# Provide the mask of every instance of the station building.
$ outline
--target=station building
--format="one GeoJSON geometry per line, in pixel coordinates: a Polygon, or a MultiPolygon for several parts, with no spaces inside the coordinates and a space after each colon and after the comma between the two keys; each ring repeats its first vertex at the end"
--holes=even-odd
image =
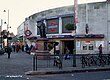
{"type": "Polygon", "coordinates": [[[51,9],[39,12],[29,16],[30,17],[26,18],[24,22],[19,26],[17,32],[18,30],[18,36],[24,36],[25,40],[36,41],[38,37],[39,39],[39,30],[37,26],[37,24],[43,20],[46,26],[45,31],[46,29],[46,34],[47,38],[51,41],[54,41],[59,42],[59,49],[61,54],[64,54],[65,52],[65,47],[69,47],[67,48],[69,49],[71,54],[75,53],[74,52],[74,49],[76,49],[76,54],[89,54],[98,53],[98,47],[101,43],[103,47],[103,53],[110,53],[110,14],[110,6],[109,2],[95,2],[93,3],[79,4],[78,7],[78,23],[76,29],[77,30],[67,30],[65,27],[65,25],[69,24],[73,24],[74,22],[74,16],[73,5],[69,6],[67,6],[51,9]],[[28,36],[27,36],[23,33],[27,30],[29,30],[32,34],[28,36]],[[85,30],[88,29],[88,31],[85,30]]]}

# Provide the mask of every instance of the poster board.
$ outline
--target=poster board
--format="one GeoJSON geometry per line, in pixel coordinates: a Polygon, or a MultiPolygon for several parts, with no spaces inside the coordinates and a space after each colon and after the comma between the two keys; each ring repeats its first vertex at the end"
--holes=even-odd
{"type": "Polygon", "coordinates": [[[100,47],[99,46],[101,43],[103,48],[104,46],[104,41],[96,41],[96,47],[100,47]]]}
{"type": "Polygon", "coordinates": [[[76,47],[79,48],[80,48],[80,41],[77,41],[76,43],[76,47]]]}

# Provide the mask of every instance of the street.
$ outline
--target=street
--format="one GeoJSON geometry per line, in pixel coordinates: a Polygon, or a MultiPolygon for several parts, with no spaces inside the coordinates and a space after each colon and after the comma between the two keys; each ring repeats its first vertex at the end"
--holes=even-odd
{"type": "Polygon", "coordinates": [[[0,80],[110,80],[110,75],[109,77],[110,71],[100,71],[98,72],[87,72],[77,73],[73,73],[69,74],[71,73],[67,74],[54,74],[50,75],[52,74],[48,75],[41,75],[27,76],[18,75],[14,75],[0,76],[0,80]]]}
{"type": "Polygon", "coordinates": [[[11,57],[9,60],[7,57],[7,53],[5,53],[5,54],[0,56],[0,74],[1,76],[4,75],[2,76],[6,75],[4,76],[11,75],[24,75],[25,72],[31,70],[32,70],[32,56],[28,54],[22,52],[16,53],[13,52],[11,55],[11,57]]]}
{"type": "Polygon", "coordinates": [[[28,76],[30,75],[25,75],[25,72],[32,70],[32,55],[27,54],[23,52],[18,52],[20,53],[13,53],[11,54],[11,58],[9,59],[7,58],[7,54],[1,55],[0,58],[0,80],[110,80],[110,75],[109,77],[110,71],[103,71],[87,72],[71,73],[67,74],[67,73],[58,74],[38,75],[28,76]]]}
{"type": "Polygon", "coordinates": [[[47,75],[43,75],[31,76],[30,75],[29,80],[110,80],[110,71],[101,71],[97,72],[89,72],[77,73],[65,74],[61,74],[47,75]]]}

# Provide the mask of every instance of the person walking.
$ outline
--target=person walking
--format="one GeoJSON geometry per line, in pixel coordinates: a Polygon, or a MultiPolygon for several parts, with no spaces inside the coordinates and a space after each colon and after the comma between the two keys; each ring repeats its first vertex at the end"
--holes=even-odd
{"type": "Polygon", "coordinates": [[[16,46],[16,53],[18,53],[20,48],[20,45],[18,43],[16,46]]]}
{"type": "Polygon", "coordinates": [[[8,55],[8,59],[10,59],[11,51],[12,53],[12,48],[9,46],[8,45],[5,49],[5,51],[8,55]]]}
{"type": "Polygon", "coordinates": [[[13,47],[13,52],[15,52],[15,44],[13,42],[12,49],[13,47]]]}
{"type": "Polygon", "coordinates": [[[30,54],[29,53],[29,47],[27,43],[26,45],[26,53],[30,54]]]}
{"type": "Polygon", "coordinates": [[[99,52],[99,57],[100,65],[104,66],[102,56],[102,44],[100,44],[98,48],[99,52]]]}
{"type": "Polygon", "coordinates": [[[102,55],[102,44],[100,44],[98,48],[99,52],[99,56],[102,55]]]}
{"type": "Polygon", "coordinates": [[[64,57],[65,61],[66,59],[70,59],[70,51],[66,46],[65,50],[66,48],[66,53],[65,53],[64,57]]]}
{"type": "Polygon", "coordinates": [[[22,45],[22,52],[24,52],[24,45],[22,45]]]}

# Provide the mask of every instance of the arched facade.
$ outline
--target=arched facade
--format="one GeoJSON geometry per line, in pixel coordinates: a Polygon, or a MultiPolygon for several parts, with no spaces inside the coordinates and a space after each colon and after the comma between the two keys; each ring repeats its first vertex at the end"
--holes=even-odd
{"type": "Polygon", "coordinates": [[[65,53],[65,47],[67,47],[70,49],[71,53],[72,54],[73,54],[73,50],[76,49],[76,53],[78,54],[81,53],[83,54],[88,53],[92,54],[93,53],[97,53],[98,49],[98,47],[101,43],[103,46],[103,51],[104,53],[108,53],[110,50],[110,36],[109,38],[110,30],[110,14],[109,16],[110,10],[110,4],[109,4],[105,2],[97,2],[97,3],[79,4],[78,7],[78,24],[76,30],[76,34],[74,30],[69,31],[65,29],[65,25],[69,23],[74,23],[74,19],[73,6],[68,6],[52,9],[40,12],[32,15],[27,18],[26,19],[24,22],[24,31],[28,29],[32,32],[32,35],[31,35],[26,38],[34,37],[32,36],[39,38],[39,29],[37,28],[37,24],[41,21],[43,20],[46,26],[46,34],[48,39],[51,40],[56,41],[60,43],[59,45],[60,53],[65,53]]]}

